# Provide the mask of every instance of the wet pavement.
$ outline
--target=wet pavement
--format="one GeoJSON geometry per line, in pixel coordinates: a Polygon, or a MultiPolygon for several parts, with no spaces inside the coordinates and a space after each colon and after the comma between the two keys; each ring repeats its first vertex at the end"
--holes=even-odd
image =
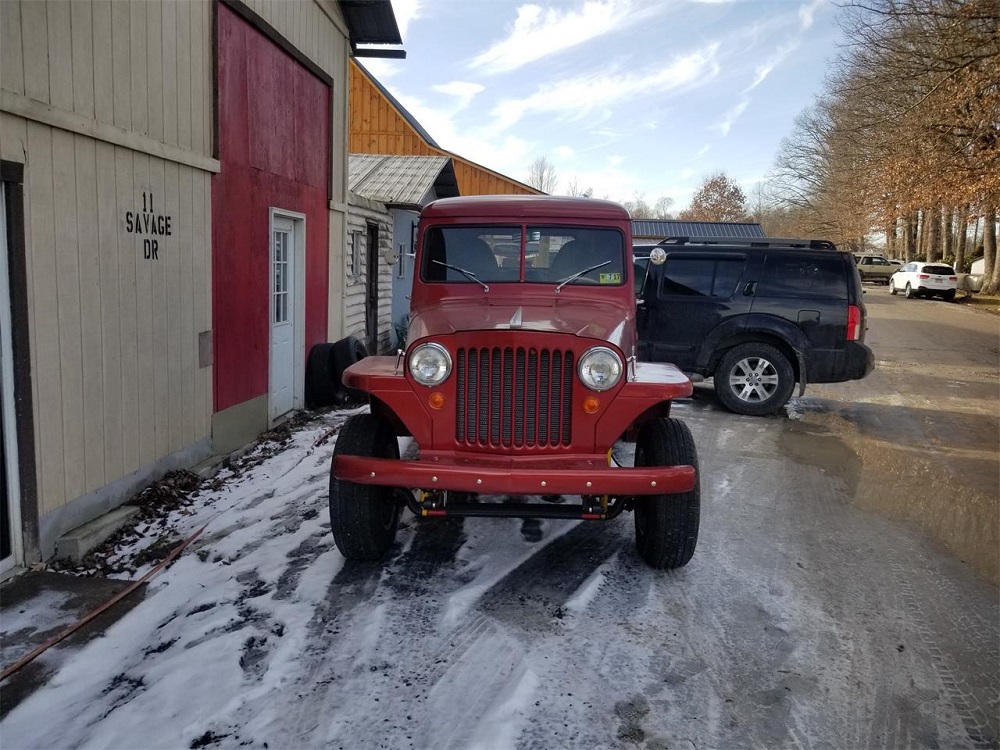
{"type": "Polygon", "coordinates": [[[1000,320],[944,303],[903,299],[866,286],[878,369],[865,382],[811,386],[785,416],[761,419],[727,414],[704,384],[673,411],[692,428],[700,457],[703,506],[699,545],[689,566],[673,572],[649,571],[635,553],[630,515],[605,523],[487,519],[404,520],[396,545],[382,565],[345,564],[333,548],[325,513],[328,452],[311,436],[259,466],[206,533],[114,627],[117,640],[95,639],[83,653],[67,648],[59,657],[72,675],[24,700],[4,718],[4,736],[25,747],[155,746],[164,747],[608,747],[995,748],[1000,740],[1000,604],[997,597],[997,502],[1000,495],[1000,380],[997,376],[1000,320]],[[212,680],[189,679],[194,668],[212,680]]]}
{"type": "MultiPolygon", "coordinates": [[[[0,585],[0,617],[3,621],[3,636],[0,640],[0,671],[5,670],[128,587],[130,582],[102,577],[84,577],[32,569],[0,585]]],[[[143,600],[146,586],[140,586],[115,605],[99,615],[6,679],[0,689],[0,718],[49,679],[63,662],[65,655],[74,652],[101,634],[143,600]]]]}

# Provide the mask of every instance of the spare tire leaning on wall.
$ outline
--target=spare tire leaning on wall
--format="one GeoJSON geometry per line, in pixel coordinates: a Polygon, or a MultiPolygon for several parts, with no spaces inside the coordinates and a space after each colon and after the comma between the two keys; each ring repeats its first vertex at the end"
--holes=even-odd
{"type": "Polygon", "coordinates": [[[337,404],[341,388],[339,378],[335,377],[333,354],[334,344],[325,342],[314,345],[311,349],[307,360],[305,378],[305,399],[307,408],[319,408],[337,404]]]}
{"type": "Polygon", "coordinates": [[[353,389],[346,389],[342,383],[342,375],[346,368],[368,355],[365,345],[353,335],[334,343],[319,343],[312,347],[307,361],[305,379],[305,396],[307,408],[319,408],[342,404],[351,401],[365,401],[366,395],[353,389]]]}
{"type": "Polygon", "coordinates": [[[368,356],[367,348],[361,340],[354,336],[350,336],[333,343],[332,358],[335,381],[340,389],[340,403],[351,402],[367,402],[368,395],[364,392],[344,387],[342,383],[342,377],[345,370],[353,364],[368,356]]]}

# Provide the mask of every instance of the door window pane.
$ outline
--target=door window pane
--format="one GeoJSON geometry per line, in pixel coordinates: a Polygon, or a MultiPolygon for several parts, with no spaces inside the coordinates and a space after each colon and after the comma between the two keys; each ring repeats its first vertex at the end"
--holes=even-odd
{"type": "Polygon", "coordinates": [[[277,231],[274,234],[273,287],[272,291],[273,297],[274,323],[288,323],[288,298],[290,281],[289,276],[289,261],[288,254],[289,232],[277,231]]]}
{"type": "Polygon", "coordinates": [[[668,258],[664,268],[660,294],[667,295],[717,297],[727,298],[731,297],[741,276],[745,261],[740,259],[674,258],[668,258]]]}

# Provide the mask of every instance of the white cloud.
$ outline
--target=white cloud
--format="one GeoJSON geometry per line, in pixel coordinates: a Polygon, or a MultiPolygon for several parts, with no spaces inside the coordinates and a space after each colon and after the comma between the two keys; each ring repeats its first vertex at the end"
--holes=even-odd
{"type": "Polygon", "coordinates": [[[453,81],[446,84],[435,85],[431,87],[434,91],[452,96],[456,98],[456,104],[455,111],[462,109],[468,106],[472,99],[478,94],[485,90],[485,87],[477,83],[457,81],[453,81]]]}
{"type": "Polygon", "coordinates": [[[798,11],[798,16],[803,30],[807,30],[813,25],[815,14],[820,8],[826,4],[827,0],[813,0],[812,2],[801,6],[798,11]]]}
{"type": "Polygon", "coordinates": [[[429,105],[419,98],[403,94],[389,87],[393,95],[420,124],[442,148],[521,182],[527,177],[529,163],[537,156],[538,144],[510,134],[502,135],[492,132],[486,132],[480,127],[457,126],[455,117],[456,109],[452,107],[441,109],[429,105]]]}
{"type": "Polygon", "coordinates": [[[746,109],[749,104],[749,99],[745,97],[739,103],[727,110],[719,121],[712,126],[712,128],[718,130],[724,138],[728,135],[733,125],[740,117],[746,109]]]}
{"type": "Polygon", "coordinates": [[[638,6],[630,0],[588,0],[581,8],[563,11],[552,8],[545,9],[535,4],[522,5],[517,10],[517,17],[507,38],[494,44],[488,49],[471,60],[469,66],[489,74],[509,72],[529,63],[579,45],[593,39],[631,26],[661,12],[666,4],[649,4],[638,6]]]}
{"type": "Polygon", "coordinates": [[[562,159],[570,159],[575,153],[573,148],[569,146],[563,145],[559,145],[555,150],[556,156],[562,159]]]}
{"type": "Polygon", "coordinates": [[[617,166],[624,162],[624,158],[620,155],[609,155],[607,159],[608,164],[612,166],[617,166]]]}
{"type": "Polygon", "coordinates": [[[780,47],[771,55],[755,68],[755,76],[753,82],[744,90],[744,94],[750,92],[762,83],[775,68],[790,54],[799,46],[798,39],[780,47]]]}
{"type": "Polygon", "coordinates": [[[419,17],[422,6],[421,0],[392,0],[392,8],[402,37],[405,43],[410,23],[419,17]]]}
{"type": "Polygon", "coordinates": [[[699,158],[703,156],[709,152],[711,148],[711,144],[706,144],[694,154],[694,158],[699,158]]]}
{"type": "Polygon", "coordinates": [[[383,84],[386,79],[389,79],[398,74],[400,70],[400,66],[399,62],[391,59],[383,58],[364,58],[358,61],[364,68],[370,72],[373,77],[383,84]]]}
{"type": "Polygon", "coordinates": [[[502,100],[491,110],[498,131],[514,125],[524,117],[540,113],[553,114],[559,119],[571,120],[602,113],[609,114],[608,105],[640,96],[679,91],[706,83],[718,74],[719,68],[715,58],[719,45],[711,45],[702,50],[677,58],[667,66],[648,69],[645,73],[605,73],[542,84],[533,94],[523,98],[502,100]]]}

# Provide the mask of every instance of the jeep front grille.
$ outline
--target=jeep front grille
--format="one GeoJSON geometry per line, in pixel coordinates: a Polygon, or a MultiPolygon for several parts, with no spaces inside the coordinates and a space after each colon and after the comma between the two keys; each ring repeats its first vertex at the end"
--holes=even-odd
{"type": "Polygon", "coordinates": [[[461,446],[480,447],[546,447],[569,446],[571,437],[571,404],[573,369],[573,353],[569,351],[495,347],[462,349],[457,352],[456,440],[461,446]]]}

